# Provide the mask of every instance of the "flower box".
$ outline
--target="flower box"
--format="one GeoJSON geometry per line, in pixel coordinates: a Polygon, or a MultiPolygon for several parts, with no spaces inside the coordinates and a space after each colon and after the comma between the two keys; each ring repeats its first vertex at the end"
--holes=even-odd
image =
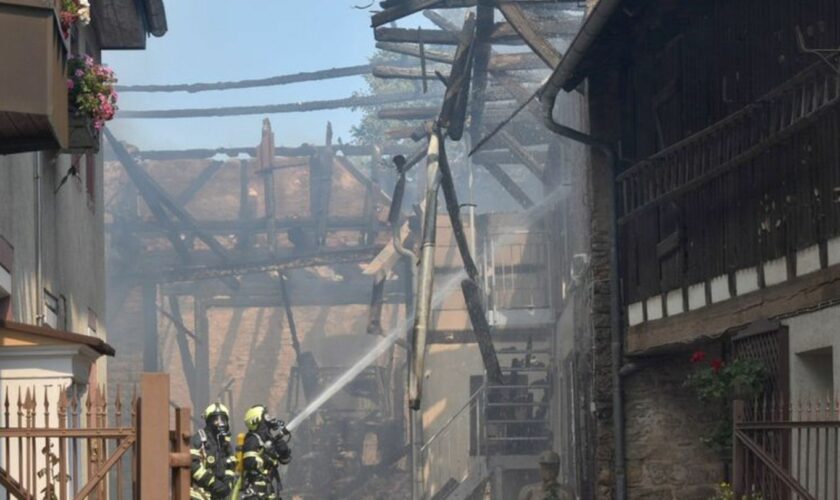
{"type": "Polygon", "coordinates": [[[66,84],[66,63],[68,48],[62,35],[53,0],[0,0],[0,154],[5,154],[47,149],[59,149],[67,145],[68,135],[68,94],[66,84]]]}
{"type": "Polygon", "coordinates": [[[61,150],[62,153],[71,154],[78,154],[95,153],[99,151],[100,145],[100,138],[99,133],[95,128],[91,119],[77,116],[71,110],[69,120],[69,136],[67,146],[61,150]]]}

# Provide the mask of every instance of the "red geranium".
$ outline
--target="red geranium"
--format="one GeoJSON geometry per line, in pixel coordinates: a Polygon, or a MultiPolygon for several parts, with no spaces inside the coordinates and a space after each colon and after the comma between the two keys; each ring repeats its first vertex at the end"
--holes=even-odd
{"type": "Polygon", "coordinates": [[[711,360],[709,364],[715,374],[719,373],[722,368],[723,368],[724,364],[723,362],[720,358],[716,358],[716,359],[711,360]]]}
{"type": "Polygon", "coordinates": [[[706,357],[706,353],[703,351],[696,351],[691,355],[690,362],[693,364],[695,364],[703,361],[706,357]]]}

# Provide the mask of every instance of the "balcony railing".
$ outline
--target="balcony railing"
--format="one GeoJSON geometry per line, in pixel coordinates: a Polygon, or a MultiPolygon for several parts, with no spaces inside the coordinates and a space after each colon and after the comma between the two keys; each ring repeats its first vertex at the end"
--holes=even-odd
{"type": "Polygon", "coordinates": [[[669,147],[632,167],[618,177],[618,187],[621,198],[620,209],[622,222],[645,210],[697,187],[735,167],[741,165],[810,124],[827,111],[836,107],[840,96],[840,76],[826,64],[820,62],[810,67],[755,102],[715,124],[669,147]]]}
{"type": "Polygon", "coordinates": [[[522,229],[500,234],[489,234],[484,255],[484,270],[488,317],[489,324],[498,328],[513,327],[532,327],[551,324],[553,321],[550,256],[548,234],[544,232],[522,229]]]}

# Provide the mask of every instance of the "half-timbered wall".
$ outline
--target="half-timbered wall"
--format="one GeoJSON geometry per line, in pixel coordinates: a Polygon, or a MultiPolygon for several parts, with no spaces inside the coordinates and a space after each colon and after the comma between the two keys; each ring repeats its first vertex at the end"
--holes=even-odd
{"type": "Polygon", "coordinates": [[[770,3],[745,0],[735,2],[719,1],[690,10],[665,12],[659,7],[648,7],[640,24],[648,27],[635,41],[627,69],[622,154],[632,160],[619,178],[619,224],[623,289],[630,325],[694,309],[780,282],[836,263],[829,240],[840,234],[840,207],[831,186],[839,186],[840,165],[836,140],[840,114],[836,106],[840,89],[835,72],[814,55],[801,52],[797,45],[797,26],[807,47],[835,47],[840,45],[840,7],[829,1],[795,2],[786,0],[770,3]]]}

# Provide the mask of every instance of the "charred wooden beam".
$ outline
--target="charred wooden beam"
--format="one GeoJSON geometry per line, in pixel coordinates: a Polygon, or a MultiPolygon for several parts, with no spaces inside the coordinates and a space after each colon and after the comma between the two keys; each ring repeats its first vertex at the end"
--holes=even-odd
{"type": "Polygon", "coordinates": [[[443,3],[443,0],[406,0],[405,2],[399,3],[381,12],[374,14],[372,17],[371,23],[374,28],[397,20],[424,9],[436,7],[439,4],[443,3]]]}
{"type": "MultiPolygon", "coordinates": [[[[247,160],[240,160],[240,199],[238,216],[239,220],[248,221],[254,220],[256,216],[256,192],[251,197],[249,168],[247,160]]],[[[253,237],[253,232],[247,228],[242,228],[238,233],[236,244],[238,250],[242,251],[251,250],[254,244],[253,237]]]]}
{"type": "Polygon", "coordinates": [[[534,157],[518,142],[514,136],[505,130],[501,130],[499,133],[499,138],[507,145],[509,149],[531,173],[542,181],[544,177],[544,169],[534,157]]]}
{"type": "Polygon", "coordinates": [[[384,294],[386,278],[387,277],[383,276],[375,280],[372,289],[367,328],[365,333],[380,336],[383,334],[382,323],[382,315],[384,300],[384,294]]]}
{"type": "Polygon", "coordinates": [[[291,269],[367,261],[380,250],[381,246],[364,247],[325,251],[302,256],[280,257],[249,261],[235,261],[227,263],[214,265],[185,265],[181,266],[145,269],[134,273],[126,273],[125,278],[136,280],[143,277],[161,283],[167,283],[237,276],[275,271],[280,272],[291,269]]]}
{"type": "Polygon", "coordinates": [[[212,161],[208,166],[204,168],[194,180],[176,197],[176,201],[181,207],[185,207],[195,196],[221,169],[224,165],[224,162],[216,161],[212,161]]]}
{"type": "MultiPolygon", "coordinates": [[[[427,29],[387,28],[377,28],[374,33],[375,40],[379,42],[404,43],[436,45],[458,45],[458,37],[451,32],[445,30],[427,29]]],[[[507,23],[495,23],[488,31],[488,39],[490,44],[511,45],[529,44],[529,40],[521,36],[518,32],[517,26],[507,23]]],[[[548,36],[571,36],[575,32],[561,25],[549,24],[540,24],[541,32],[548,36]]],[[[539,33],[531,26],[531,30],[527,32],[529,37],[534,40],[532,33],[539,33]]],[[[522,25],[521,19],[516,18],[520,30],[522,25]]]]}
{"type": "Polygon", "coordinates": [[[459,39],[448,81],[447,88],[441,108],[438,120],[439,126],[445,128],[449,137],[456,141],[461,139],[465,123],[472,68],[474,42],[476,34],[476,21],[474,13],[470,12],[466,17],[459,39]]]}
{"type": "Polygon", "coordinates": [[[383,192],[380,185],[380,172],[381,150],[378,146],[374,148],[374,153],[371,157],[370,162],[370,177],[369,182],[365,183],[365,194],[364,217],[369,220],[369,226],[366,232],[362,232],[362,240],[366,246],[374,244],[378,234],[379,226],[378,210],[379,206],[378,199],[375,194],[383,192]]]}
{"type": "Polygon", "coordinates": [[[187,263],[190,259],[189,251],[183,238],[181,233],[176,230],[175,225],[167,214],[158,198],[153,185],[149,183],[147,178],[142,176],[134,167],[133,160],[120,144],[120,150],[117,154],[120,162],[123,166],[137,189],[137,191],[161,226],[162,231],[165,233],[173,248],[178,255],[181,262],[187,263]],[[125,166],[127,162],[132,165],[128,167],[125,166]]]}
{"type": "Polygon", "coordinates": [[[252,79],[237,81],[206,83],[178,84],[150,85],[119,85],[115,88],[120,92],[184,92],[193,93],[211,91],[283,85],[302,82],[322,80],[370,74],[371,65],[352,66],[292,74],[259,79],[252,79]]]}
{"type": "Polygon", "coordinates": [[[473,331],[476,338],[485,368],[489,380],[497,384],[502,384],[503,380],[502,373],[493,343],[491,332],[482,303],[480,289],[475,281],[471,279],[466,279],[461,282],[462,291],[470,318],[473,326],[473,331]]]}
{"type": "Polygon", "coordinates": [[[473,81],[470,100],[470,134],[471,140],[479,140],[485,103],[485,95],[488,83],[487,70],[489,66],[491,53],[491,46],[489,42],[489,33],[493,24],[494,10],[492,6],[480,5],[477,9],[476,36],[473,65],[473,81]]]}
{"type": "Polygon", "coordinates": [[[392,66],[378,65],[373,67],[372,76],[383,79],[397,79],[420,80],[427,79],[429,75],[441,74],[444,78],[449,79],[449,68],[440,65],[427,68],[425,73],[419,68],[412,68],[397,66],[392,66]]]}
{"type": "MultiPolygon", "coordinates": [[[[383,79],[424,80],[422,69],[418,68],[413,68],[398,66],[374,66],[373,76],[383,79]]],[[[518,75],[519,79],[532,83],[538,83],[542,81],[542,77],[538,74],[527,73],[518,75]]],[[[450,77],[448,70],[442,70],[439,68],[434,70],[433,74],[439,75],[448,81],[450,77]]],[[[427,78],[430,72],[427,71],[427,78]]],[[[540,60],[541,66],[543,64],[540,60]]]]}
{"type": "Polygon", "coordinates": [[[540,58],[547,64],[549,68],[553,69],[559,65],[561,58],[560,53],[547,41],[546,37],[547,33],[541,33],[535,25],[526,16],[524,11],[521,6],[513,3],[499,5],[498,7],[513,29],[540,58]]]}
{"type": "MultiPolygon", "coordinates": [[[[545,64],[541,59],[531,52],[520,52],[518,53],[509,53],[493,54],[490,58],[487,69],[501,71],[532,70],[545,68],[545,64]]],[[[420,57],[419,50],[416,45],[403,43],[379,42],[375,45],[378,49],[418,58],[420,57]]],[[[450,52],[432,51],[427,48],[423,51],[427,60],[451,64],[454,59],[454,54],[450,52]]]]}
{"type": "Polygon", "coordinates": [[[285,275],[281,274],[278,278],[282,301],[288,325],[289,326],[292,343],[292,345],[298,360],[301,355],[301,347],[297,331],[293,313],[290,294],[288,292],[285,275]]]}
{"type": "MultiPolygon", "coordinates": [[[[389,205],[391,201],[390,196],[385,192],[375,179],[368,177],[362,172],[347,158],[338,156],[334,156],[334,163],[341,166],[349,173],[360,183],[367,188],[371,189],[374,196],[373,202],[389,205]]],[[[378,147],[375,147],[371,156],[372,159],[380,155],[378,147]]],[[[335,217],[330,217],[327,222],[330,227],[333,228],[333,220],[339,220],[335,217]]]]}
{"type": "Polygon", "coordinates": [[[430,95],[414,92],[382,94],[367,96],[356,96],[338,99],[289,103],[270,105],[175,109],[147,110],[130,110],[120,111],[119,117],[126,119],[164,119],[206,117],[235,116],[261,114],[291,113],[335,109],[368,107],[400,102],[406,102],[429,99],[430,95]]]}
{"type": "Polygon", "coordinates": [[[180,221],[189,227],[191,231],[224,261],[229,260],[229,252],[213,236],[202,231],[197,222],[187,211],[183,209],[173,200],[168,195],[147,172],[140,168],[121,143],[120,144],[109,130],[105,128],[104,133],[124,168],[135,183],[151,190],[155,198],[180,221]]]}
{"type": "MultiPolygon", "coordinates": [[[[205,159],[211,158],[217,155],[223,155],[234,157],[241,155],[256,157],[257,147],[236,147],[230,148],[171,150],[161,150],[141,151],[136,154],[138,158],[144,160],[172,160],[205,159]]],[[[275,146],[275,154],[279,157],[307,157],[314,154],[323,147],[305,144],[300,146],[275,146]]],[[[347,156],[370,156],[373,152],[373,147],[365,145],[352,145],[344,144],[334,146],[335,152],[340,152],[347,156]]],[[[388,155],[410,153],[410,148],[399,145],[386,145],[381,153],[388,155]]],[[[437,94],[438,99],[443,94],[437,94]]]]}
{"type": "Polygon", "coordinates": [[[308,168],[310,165],[310,158],[292,158],[274,157],[270,166],[265,167],[261,167],[253,173],[260,174],[264,174],[272,171],[285,170],[299,168],[308,168]]]}
{"type": "MultiPolygon", "coordinates": [[[[267,218],[249,220],[203,220],[198,223],[198,227],[207,234],[218,235],[229,235],[245,229],[256,234],[267,233],[267,218]]],[[[138,236],[166,234],[168,227],[151,220],[134,220],[123,222],[106,224],[106,228],[120,227],[128,233],[132,233],[138,236]]],[[[359,231],[367,226],[367,219],[362,216],[341,217],[331,216],[328,222],[330,231],[359,231]]],[[[317,226],[317,221],[310,217],[284,217],[276,219],[276,227],[277,231],[292,229],[296,227],[313,228],[317,226]]],[[[190,226],[177,221],[173,221],[173,226],[176,231],[186,234],[191,230],[190,226]]],[[[191,255],[198,255],[202,251],[194,250],[191,255]]]]}
{"type": "Polygon", "coordinates": [[[512,198],[524,208],[528,209],[534,206],[534,203],[531,199],[513,179],[500,167],[496,163],[489,161],[479,161],[479,159],[475,159],[476,163],[481,164],[512,198]]]}
{"type": "Polygon", "coordinates": [[[326,241],[327,230],[332,184],[334,161],[334,153],[332,147],[332,127],[330,122],[327,122],[325,147],[311,162],[309,182],[310,200],[310,215],[317,221],[316,234],[316,247],[322,247],[326,241]]]}
{"type": "Polygon", "coordinates": [[[431,45],[457,45],[459,39],[458,34],[442,30],[428,29],[387,28],[386,28],[379,28],[374,31],[374,37],[377,42],[408,43],[417,44],[421,43],[431,45]]]}
{"type": "MultiPolygon", "coordinates": [[[[371,24],[374,28],[400,19],[425,9],[440,8],[457,8],[474,7],[478,5],[494,5],[499,6],[510,3],[528,3],[533,4],[558,3],[558,0],[495,0],[491,2],[484,0],[405,0],[407,1],[392,4],[386,3],[390,7],[372,16],[371,24]]],[[[570,5],[577,5],[576,1],[564,1],[570,5]]]]}
{"type": "Polygon", "coordinates": [[[441,108],[428,106],[429,107],[412,107],[390,108],[381,109],[377,113],[377,118],[385,120],[419,120],[434,119],[438,114],[441,108]]]}
{"type": "MultiPolygon", "coordinates": [[[[502,150],[483,150],[476,153],[472,156],[474,162],[478,164],[493,163],[498,165],[503,164],[519,164],[520,160],[513,153],[506,149],[502,150]]],[[[545,163],[547,154],[542,151],[529,151],[529,154],[541,164],[545,163]]]]}
{"type": "MultiPolygon", "coordinates": [[[[421,57],[420,49],[415,44],[386,42],[376,42],[376,49],[404,55],[412,56],[417,58],[421,57]]],[[[424,48],[422,56],[428,61],[440,62],[450,64],[453,62],[453,54],[449,52],[437,51],[424,48]]],[[[375,67],[370,70],[373,71],[375,67]]]]}
{"type": "Polygon", "coordinates": [[[197,403],[196,399],[195,374],[195,362],[191,353],[187,340],[187,336],[197,340],[196,335],[184,325],[183,319],[180,308],[180,303],[177,296],[171,295],[168,298],[171,314],[161,308],[160,311],[166,318],[170,320],[175,327],[177,332],[175,336],[184,375],[186,379],[190,398],[194,405],[197,403]]]}
{"type": "MultiPolygon", "coordinates": [[[[371,297],[359,291],[369,289],[373,280],[368,276],[346,278],[338,282],[328,279],[317,279],[305,274],[299,278],[295,274],[295,279],[287,284],[289,292],[293,299],[293,307],[357,305],[368,306],[371,297]]],[[[269,283],[258,286],[245,286],[235,294],[211,280],[207,281],[170,283],[162,285],[163,292],[176,296],[190,296],[195,295],[207,305],[215,307],[283,307],[283,300],[276,283],[269,283]]],[[[387,279],[382,301],[387,304],[402,304],[404,300],[403,276],[397,280],[387,279]]],[[[292,273],[283,273],[288,276],[292,273]]]]}
{"type": "Polygon", "coordinates": [[[197,408],[205,408],[210,402],[210,344],[209,329],[208,306],[201,301],[195,299],[194,313],[196,320],[196,331],[197,339],[195,343],[195,372],[194,376],[196,392],[195,396],[197,408]]]}
{"type": "Polygon", "coordinates": [[[458,201],[457,194],[451,170],[449,166],[446,154],[445,145],[441,143],[438,163],[440,171],[441,180],[440,184],[443,192],[452,230],[463,264],[468,276],[472,280],[479,280],[479,272],[471,253],[464,229],[460,214],[461,205],[458,201]]]}
{"type": "Polygon", "coordinates": [[[399,127],[388,129],[384,132],[390,139],[407,139],[409,138],[415,141],[415,142],[421,140],[425,137],[424,128],[426,128],[422,125],[411,127],[399,127]]]}

